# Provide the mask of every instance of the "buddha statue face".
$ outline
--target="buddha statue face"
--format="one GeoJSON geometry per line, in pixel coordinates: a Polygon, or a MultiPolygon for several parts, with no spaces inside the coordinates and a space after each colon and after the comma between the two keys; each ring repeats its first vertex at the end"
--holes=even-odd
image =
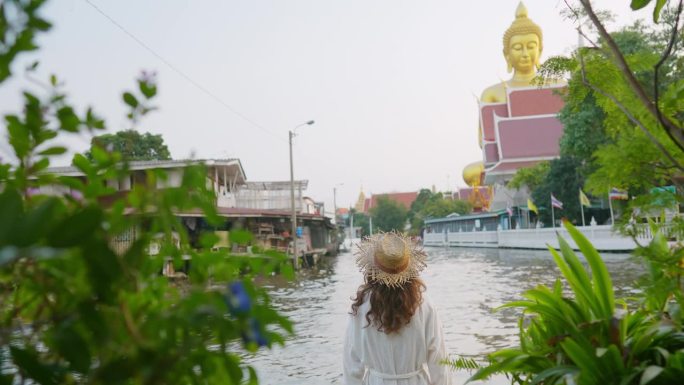
{"type": "Polygon", "coordinates": [[[504,56],[507,62],[509,72],[515,69],[517,75],[534,75],[538,66],[542,49],[542,33],[540,27],[527,17],[527,10],[522,2],[521,2],[516,10],[516,17],[514,21],[504,34],[503,43],[503,50],[504,56]]]}
{"type": "Polygon", "coordinates": [[[527,34],[515,35],[511,37],[507,53],[505,55],[509,73],[513,68],[517,72],[515,73],[525,75],[535,73],[536,69],[539,65],[540,49],[540,45],[539,36],[533,33],[529,33],[527,34]]]}

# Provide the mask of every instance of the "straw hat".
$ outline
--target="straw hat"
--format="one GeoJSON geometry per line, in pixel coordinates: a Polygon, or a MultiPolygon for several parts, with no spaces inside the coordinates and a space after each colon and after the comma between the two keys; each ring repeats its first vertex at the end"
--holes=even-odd
{"type": "Polygon", "coordinates": [[[355,252],[356,262],[361,272],[369,276],[373,279],[385,285],[394,287],[399,286],[413,278],[417,277],[426,266],[425,262],[426,254],[417,244],[401,234],[392,232],[378,234],[364,238],[358,246],[358,250],[355,252]]]}

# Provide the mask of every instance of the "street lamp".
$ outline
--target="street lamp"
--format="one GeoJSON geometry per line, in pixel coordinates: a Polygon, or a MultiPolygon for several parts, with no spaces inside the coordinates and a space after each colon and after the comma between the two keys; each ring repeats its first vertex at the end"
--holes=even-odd
{"type": "Polygon", "coordinates": [[[337,187],[344,185],[344,183],[339,183],[334,186],[333,191],[334,197],[333,195],[334,214],[334,224],[337,225],[337,214],[336,197],[336,193],[337,187]]]}
{"type": "Polygon", "coordinates": [[[290,181],[291,203],[291,223],[292,221],[291,229],[291,233],[293,242],[293,246],[294,268],[297,269],[299,268],[299,262],[297,248],[297,236],[296,232],[297,228],[296,209],[295,205],[294,184],[293,162],[293,158],[292,145],[293,139],[296,135],[296,129],[303,126],[308,125],[312,125],[315,123],[314,120],[310,120],[295,127],[293,130],[289,131],[289,145],[290,167],[290,181]]]}

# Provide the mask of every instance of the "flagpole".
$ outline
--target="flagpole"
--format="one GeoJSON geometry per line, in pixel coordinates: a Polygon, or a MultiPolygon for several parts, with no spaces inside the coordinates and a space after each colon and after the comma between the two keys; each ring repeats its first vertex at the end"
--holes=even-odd
{"type": "Polygon", "coordinates": [[[551,194],[550,198],[551,198],[552,216],[552,227],[555,228],[555,214],[554,205],[552,199],[553,199],[551,194]]]}
{"type": "Polygon", "coordinates": [[[612,205],[612,199],[610,197],[610,193],[609,195],[609,205],[611,217],[611,225],[614,225],[614,217],[612,205]]]}
{"type": "MultiPolygon", "coordinates": [[[[582,201],[582,197],[580,194],[579,198],[580,200],[580,205],[582,221],[582,226],[585,227],[585,222],[584,209],[584,205],[582,201]]],[[[581,195],[582,193],[581,188],[580,190],[579,189],[581,195]]]]}

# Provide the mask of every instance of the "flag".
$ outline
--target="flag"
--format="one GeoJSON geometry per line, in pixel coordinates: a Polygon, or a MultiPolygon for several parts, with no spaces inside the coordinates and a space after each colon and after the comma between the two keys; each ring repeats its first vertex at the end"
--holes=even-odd
{"type": "Polygon", "coordinates": [[[538,214],[538,210],[537,206],[533,203],[531,199],[528,198],[527,202],[528,210],[535,212],[537,214],[538,214]]]}
{"type": "Polygon", "coordinates": [[[615,188],[611,188],[610,192],[609,193],[609,199],[612,200],[626,200],[628,199],[628,195],[626,191],[615,188]]]}
{"type": "Polygon", "coordinates": [[[513,216],[513,211],[510,205],[511,204],[508,204],[506,210],[508,214],[510,218],[511,217],[513,216]]]}
{"type": "Polygon", "coordinates": [[[581,205],[586,207],[590,207],[591,205],[590,201],[584,192],[580,189],[579,192],[579,200],[581,205]]]}
{"type": "Polygon", "coordinates": [[[563,203],[553,196],[553,194],[551,194],[551,202],[552,206],[559,209],[563,209],[563,203]]]}

